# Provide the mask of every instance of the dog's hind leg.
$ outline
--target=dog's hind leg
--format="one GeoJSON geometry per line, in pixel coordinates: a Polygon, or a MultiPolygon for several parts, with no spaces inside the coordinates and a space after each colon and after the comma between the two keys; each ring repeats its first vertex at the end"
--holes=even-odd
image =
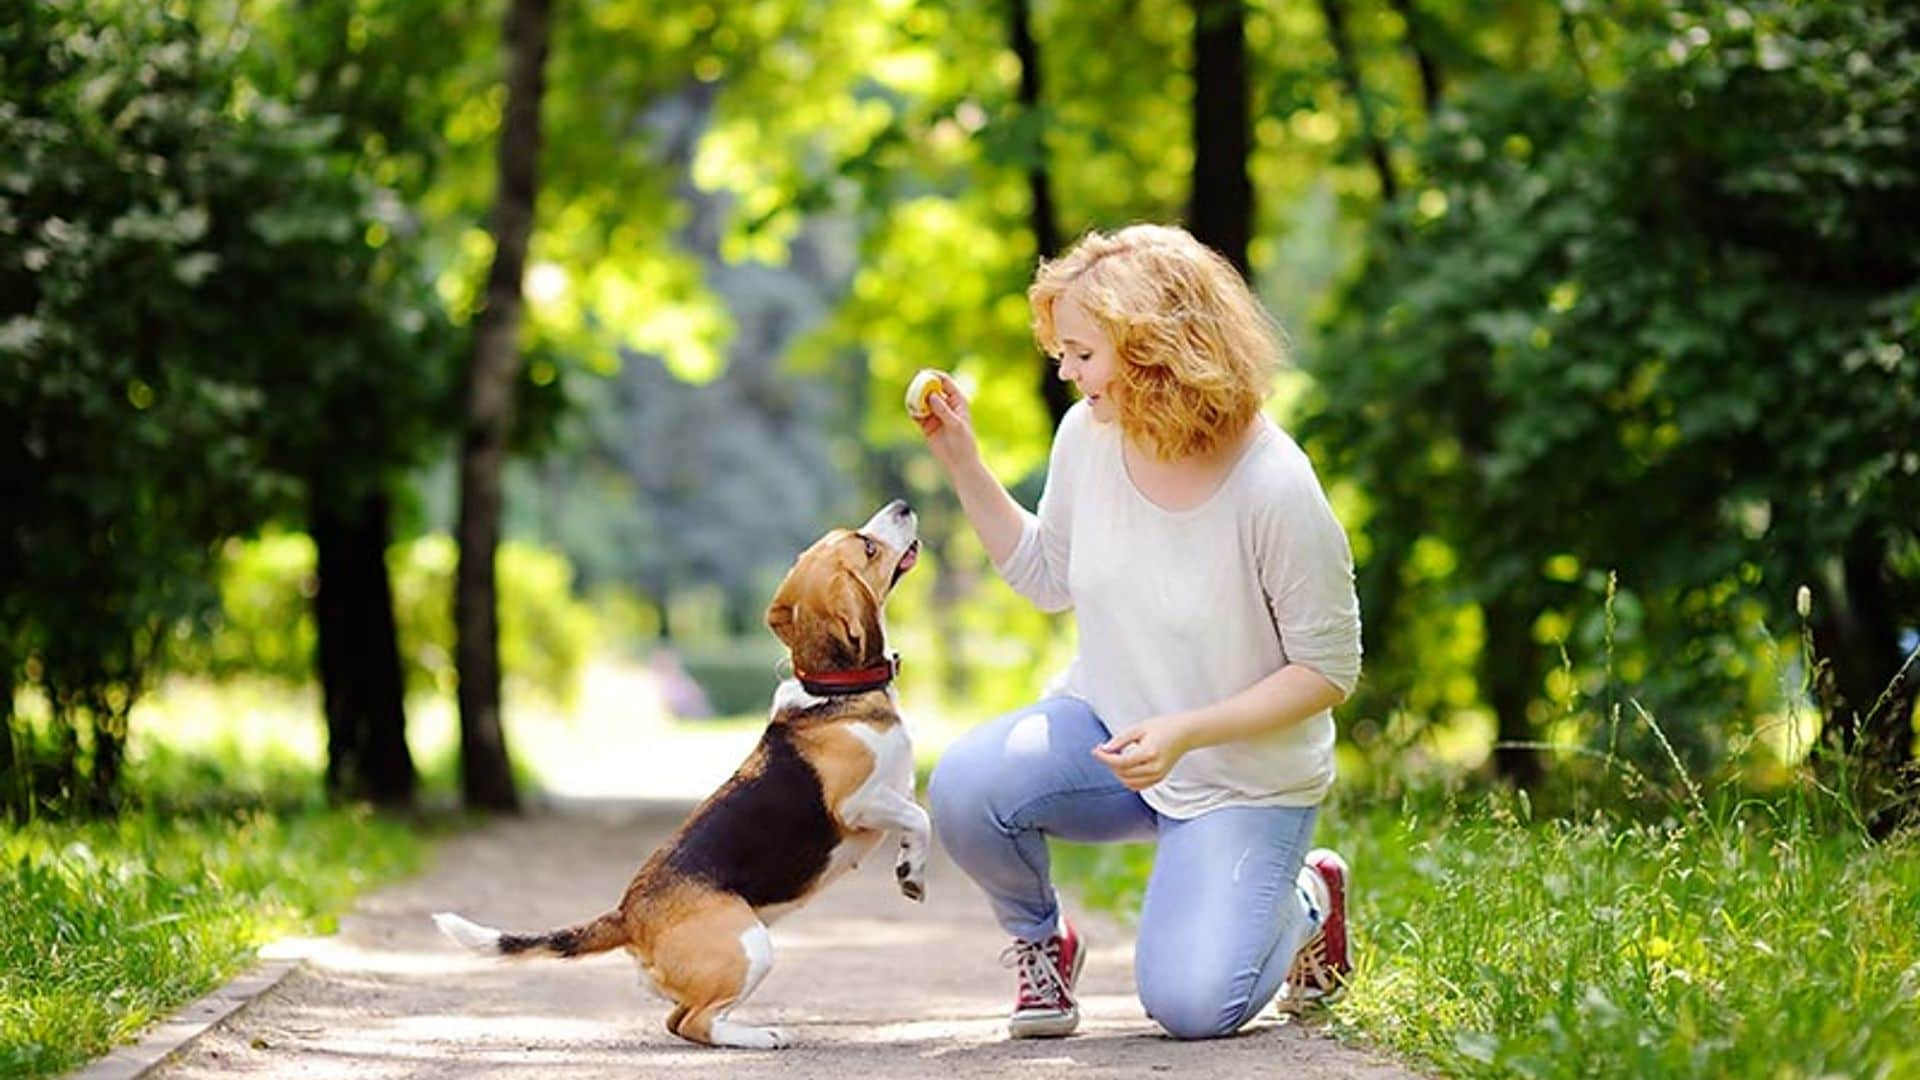
{"type": "Polygon", "coordinates": [[[781,1029],[738,1024],[726,1019],[732,1009],[750,996],[770,969],[773,957],[770,935],[766,927],[757,921],[741,933],[738,942],[748,961],[748,971],[742,987],[734,1000],[715,1010],[709,1025],[711,1040],[717,1045],[761,1049],[783,1048],[790,1043],[781,1029]]]}
{"type": "Polygon", "coordinates": [[[788,1046],[786,1035],[777,1029],[738,1024],[728,1019],[729,1013],[755,990],[772,966],[771,935],[745,902],[735,899],[730,903],[699,913],[662,934],[651,957],[660,985],[678,1004],[667,1024],[670,1032],[688,1040],[713,1045],[754,1049],[773,1049],[788,1046]]]}

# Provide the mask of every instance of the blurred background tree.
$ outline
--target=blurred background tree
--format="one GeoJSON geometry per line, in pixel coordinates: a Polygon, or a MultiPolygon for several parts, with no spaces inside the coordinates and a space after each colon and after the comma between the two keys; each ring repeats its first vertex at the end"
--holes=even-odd
{"type": "MultiPolygon", "coordinates": [[[[1608,752],[1670,777],[1665,740],[1688,768],[1766,783],[1824,732],[1880,806],[1913,806],[1913,656],[1920,619],[1915,311],[1916,14],[1894,3],[1559,2],[1050,0],[748,0],[662,9],[633,0],[570,0],[554,10],[502,500],[503,552],[500,567],[505,685],[558,687],[595,657],[622,663],[668,639],[718,702],[764,702],[776,656],[758,622],[772,584],[808,539],[901,494],[921,508],[929,571],[908,578],[895,617],[911,695],[965,721],[1028,698],[1072,647],[1064,621],[1033,613],[999,585],[900,411],[900,390],[920,366],[947,368],[971,391],[989,465],[1031,503],[1066,394],[1030,338],[1024,292],[1035,263],[1089,228],[1181,219],[1244,266],[1293,339],[1271,410],[1313,453],[1355,542],[1369,653],[1361,694],[1341,713],[1348,768],[1481,770],[1545,795],[1608,752]],[[1799,586],[1817,660],[1800,653],[1799,586]]],[[[495,246],[487,227],[506,102],[502,0],[191,0],[165,5],[4,2],[1,132],[16,152],[0,175],[0,472],[8,478],[0,550],[0,767],[12,805],[112,798],[117,733],[157,676],[307,678],[323,689],[336,793],[400,803],[412,795],[406,695],[446,695],[459,408],[453,375],[471,347],[495,246]]]]}

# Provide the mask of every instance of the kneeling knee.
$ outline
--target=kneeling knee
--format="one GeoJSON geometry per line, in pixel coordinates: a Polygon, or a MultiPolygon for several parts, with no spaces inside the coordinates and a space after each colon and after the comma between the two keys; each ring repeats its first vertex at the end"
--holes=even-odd
{"type": "Polygon", "coordinates": [[[1141,1000],[1147,1014],[1173,1038],[1184,1040],[1210,1039],[1230,1035],[1240,1027],[1242,1009],[1232,1003],[1223,986],[1218,993],[1196,986],[1159,988],[1142,985],[1141,1000]]]}

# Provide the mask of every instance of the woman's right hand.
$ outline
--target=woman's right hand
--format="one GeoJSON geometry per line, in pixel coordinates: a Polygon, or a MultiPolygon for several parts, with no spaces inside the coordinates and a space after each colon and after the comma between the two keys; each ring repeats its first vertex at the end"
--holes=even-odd
{"type": "Polygon", "coordinates": [[[959,386],[943,372],[940,377],[941,390],[928,396],[929,413],[917,421],[930,450],[951,476],[957,466],[979,458],[979,450],[971,423],[969,404],[959,386]]]}

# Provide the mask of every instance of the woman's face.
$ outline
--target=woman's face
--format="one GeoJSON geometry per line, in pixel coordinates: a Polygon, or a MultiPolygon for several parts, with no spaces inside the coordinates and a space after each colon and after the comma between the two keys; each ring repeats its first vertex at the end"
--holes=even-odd
{"type": "Polygon", "coordinates": [[[1052,315],[1056,340],[1060,350],[1057,357],[1059,376],[1072,384],[1088,401],[1093,417],[1102,422],[1110,421],[1117,415],[1111,395],[1117,362],[1112,344],[1099,325],[1077,300],[1077,289],[1069,288],[1056,299],[1052,315]]]}

